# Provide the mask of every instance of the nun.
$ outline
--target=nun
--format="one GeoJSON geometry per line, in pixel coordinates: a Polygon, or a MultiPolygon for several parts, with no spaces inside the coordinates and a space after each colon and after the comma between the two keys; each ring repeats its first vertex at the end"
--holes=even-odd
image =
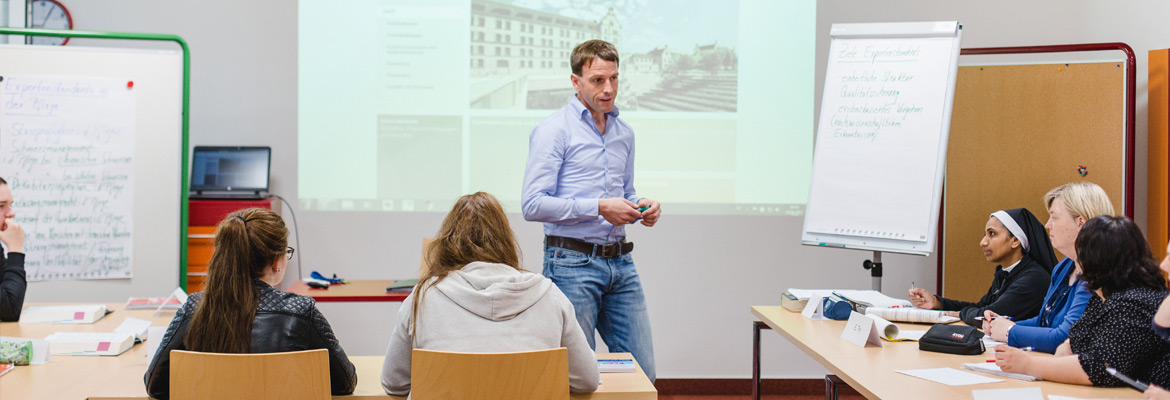
{"type": "Polygon", "coordinates": [[[999,316],[1021,320],[1037,316],[1050,283],[1050,274],[1057,262],[1049,237],[1044,227],[1030,211],[1024,208],[997,211],[991,215],[985,226],[985,234],[980,242],[985,258],[996,266],[993,282],[986,294],[977,302],[948,299],[934,295],[921,288],[910,289],[909,297],[917,308],[942,310],[972,326],[981,328],[985,309],[999,316]]]}

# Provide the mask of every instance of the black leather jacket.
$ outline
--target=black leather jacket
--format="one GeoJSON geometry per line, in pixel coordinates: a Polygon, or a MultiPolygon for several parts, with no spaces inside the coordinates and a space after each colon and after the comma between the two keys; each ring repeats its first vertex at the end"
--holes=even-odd
{"type": "MultiPolygon", "coordinates": [[[[328,349],[331,391],[335,395],[352,394],[357,382],[355,367],[349,360],[332,331],[328,322],[315,306],[315,301],[311,298],[278,290],[259,280],[254,280],[258,296],[258,309],[253,323],[251,353],[267,353],[321,349],[328,349]]],[[[147,393],[157,399],[169,399],[169,355],[171,350],[185,350],[183,342],[194,312],[202,297],[202,292],[191,295],[170,324],[144,377],[147,393]]]]}

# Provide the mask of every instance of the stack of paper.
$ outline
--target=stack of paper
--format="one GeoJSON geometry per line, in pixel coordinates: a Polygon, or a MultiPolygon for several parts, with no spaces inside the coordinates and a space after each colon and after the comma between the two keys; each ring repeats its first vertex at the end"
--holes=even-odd
{"type": "Polygon", "coordinates": [[[870,307],[865,309],[865,314],[878,316],[891,321],[919,323],[951,323],[959,320],[959,318],[948,316],[942,311],[913,308],[886,308],[870,307]]]}
{"type": "Polygon", "coordinates": [[[147,339],[148,330],[152,325],[150,321],[129,317],[127,317],[120,326],[114,329],[114,333],[127,333],[133,335],[136,343],[144,341],[147,339]]]}
{"type": "Polygon", "coordinates": [[[39,306],[29,307],[22,312],[18,323],[67,323],[88,324],[93,323],[99,320],[107,313],[106,306],[102,304],[94,304],[90,305],[39,306]]]}
{"type": "Polygon", "coordinates": [[[789,288],[788,292],[800,300],[808,300],[813,297],[826,297],[832,294],[834,290],[828,289],[801,289],[789,288]]]}
{"type": "Polygon", "coordinates": [[[179,309],[183,303],[177,298],[173,297],[161,298],[163,297],[145,298],[136,298],[132,297],[128,299],[125,308],[126,310],[147,309],[154,310],[159,308],[160,306],[165,309],[179,309]]]}
{"type": "Polygon", "coordinates": [[[1008,343],[998,341],[990,337],[990,335],[985,335],[982,339],[984,346],[988,352],[995,352],[994,347],[1001,345],[1005,345],[1008,343]]]}
{"type": "Polygon", "coordinates": [[[1027,381],[1034,381],[1041,380],[1040,378],[1028,375],[1015,373],[1005,372],[995,363],[986,362],[984,363],[969,363],[963,364],[963,368],[970,370],[1016,379],[1027,381]]]}
{"type": "Polygon", "coordinates": [[[836,290],[832,293],[859,305],[859,312],[864,311],[860,308],[876,307],[874,308],[908,308],[913,306],[909,300],[903,299],[898,299],[887,296],[880,292],[872,290],[836,290]]]}
{"type": "Polygon", "coordinates": [[[934,368],[932,369],[904,370],[896,370],[896,372],[952,386],[966,385],[987,383],[1002,382],[1002,380],[964,372],[951,368],[934,368]]]}
{"type": "Polygon", "coordinates": [[[50,353],[56,355],[97,355],[116,356],[128,350],[134,343],[134,334],[111,332],[106,333],[84,332],[58,332],[44,338],[49,342],[50,353]]]}
{"type": "Polygon", "coordinates": [[[1040,388],[1034,387],[1029,388],[992,389],[980,390],[972,390],[971,400],[998,400],[1002,399],[1021,400],[1044,400],[1043,394],[1040,388]]]}

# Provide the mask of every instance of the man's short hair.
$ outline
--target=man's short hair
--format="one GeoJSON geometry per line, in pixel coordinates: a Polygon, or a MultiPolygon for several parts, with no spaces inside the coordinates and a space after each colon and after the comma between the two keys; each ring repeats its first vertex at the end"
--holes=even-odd
{"type": "Polygon", "coordinates": [[[619,64],[619,57],[617,49],[610,43],[597,39],[584,42],[575,47],[571,54],[571,65],[573,74],[580,76],[583,68],[589,66],[595,58],[613,62],[619,64]]]}
{"type": "Polygon", "coordinates": [[[0,185],[7,185],[7,181],[0,177],[0,185]]]}

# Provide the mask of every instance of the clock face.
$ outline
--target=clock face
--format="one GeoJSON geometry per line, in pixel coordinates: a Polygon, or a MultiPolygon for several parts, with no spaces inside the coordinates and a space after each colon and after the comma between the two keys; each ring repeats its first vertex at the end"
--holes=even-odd
{"type": "MultiPolygon", "coordinates": [[[[72,23],[71,16],[68,11],[61,3],[56,0],[33,0],[31,6],[31,28],[65,30],[72,29],[72,23]]],[[[32,44],[59,45],[63,45],[68,42],[68,38],[63,37],[31,36],[32,44]]]]}

